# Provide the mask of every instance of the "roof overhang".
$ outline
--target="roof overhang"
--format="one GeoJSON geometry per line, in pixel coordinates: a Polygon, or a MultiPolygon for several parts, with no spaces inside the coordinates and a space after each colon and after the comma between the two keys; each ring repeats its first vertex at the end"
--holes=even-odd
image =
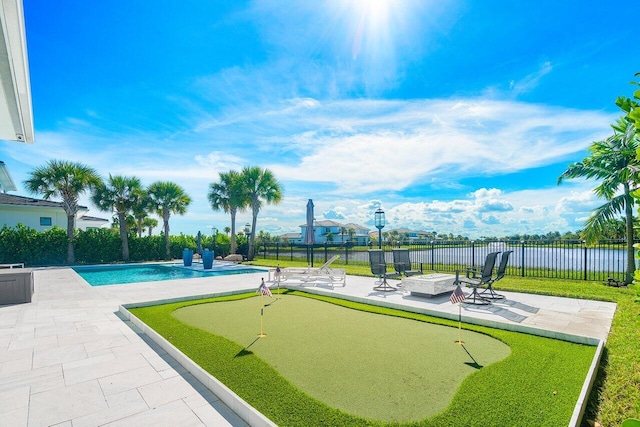
{"type": "Polygon", "coordinates": [[[22,0],[0,0],[0,139],[28,143],[34,143],[34,129],[26,43],[23,6],[22,0]]]}

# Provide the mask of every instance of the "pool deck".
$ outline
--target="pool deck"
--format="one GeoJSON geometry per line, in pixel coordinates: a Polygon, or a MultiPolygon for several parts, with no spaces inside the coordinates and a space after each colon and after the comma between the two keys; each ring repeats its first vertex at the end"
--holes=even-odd
{"type": "MultiPolygon", "coordinates": [[[[70,268],[52,268],[35,271],[35,292],[32,303],[0,306],[0,426],[134,426],[147,425],[170,426],[244,426],[248,425],[153,342],[118,314],[119,305],[243,290],[255,290],[266,273],[220,276],[111,286],[91,287],[70,268]]],[[[462,320],[512,329],[543,331],[548,336],[569,337],[578,341],[606,340],[615,311],[614,303],[505,292],[507,301],[487,307],[462,307],[462,320]]],[[[299,287],[315,292],[338,295],[375,304],[402,307],[457,319],[459,306],[450,303],[448,295],[422,299],[399,291],[386,293],[373,291],[374,279],[348,276],[346,287],[307,284],[299,287]]]]}

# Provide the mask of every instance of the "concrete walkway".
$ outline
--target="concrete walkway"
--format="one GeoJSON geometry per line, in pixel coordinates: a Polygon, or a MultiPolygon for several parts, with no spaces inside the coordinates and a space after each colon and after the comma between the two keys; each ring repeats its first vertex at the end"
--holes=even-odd
{"type": "MultiPolygon", "coordinates": [[[[0,307],[0,426],[161,426],[245,426],[244,422],[164,352],[117,314],[119,304],[166,299],[245,289],[254,291],[266,274],[258,273],[98,287],[91,287],[70,268],[39,270],[35,272],[35,294],[32,303],[0,307]]],[[[585,342],[607,338],[616,304],[526,294],[506,293],[508,301],[485,308],[463,306],[463,320],[515,329],[543,330],[548,336],[577,337],[585,342]]],[[[349,276],[346,287],[303,286],[321,293],[334,293],[379,304],[408,307],[415,310],[457,319],[458,306],[450,303],[447,295],[431,299],[414,297],[402,292],[381,293],[373,291],[373,279],[349,276]]]]}

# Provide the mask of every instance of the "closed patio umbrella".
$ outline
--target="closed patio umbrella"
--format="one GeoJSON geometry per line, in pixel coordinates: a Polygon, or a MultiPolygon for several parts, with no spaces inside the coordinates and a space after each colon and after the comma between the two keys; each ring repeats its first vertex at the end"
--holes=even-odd
{"type": "Polygon", "coordinates": [[[306,232],[304,238],[304,244],[307,245],[307,256],[309,262],[309,257],[311,258],[311,266],[313,266],[313,253],[311,249],[311,256],[309,256],[310,248],[314,245],[315,241],[314,226],[314,205],[312,199],[309,199],[307,204],[306,217],[306,232]]]}
{"type": "Polygon", "coordinates": [[[196,252],[200,255],[202,255],[202,236],[200,231],[198,231],[197,236],[197,247],[196,252]]]}

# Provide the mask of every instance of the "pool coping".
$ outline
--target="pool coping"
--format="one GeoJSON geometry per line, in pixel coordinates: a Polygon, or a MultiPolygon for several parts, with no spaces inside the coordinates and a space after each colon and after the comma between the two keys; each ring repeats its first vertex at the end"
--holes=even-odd
{"type": "MultiPolygon", "coordinates": [[[[195,363],[187,356],[129,311],[130,308],[137,308],[225,296],[244,294],[254,289],[240,289],[231,291],[147,301],[119,305],[119,312],[170,355],[239,416],[251,426],[277,426],[273,422],[250,405],[226,386],[195,363]]],[[[569,423],[569,427],[579,427],[582,418],[586,409],[589,395],[594,384],[599,364],[604,350],[605,340],[572,334],[562,334],[537,328],[515,324],[515,325],[489,321],[468,316],[461,316],[462,321],[472,324],[566,341],[597,347],[588,371],[569,423]]],[[[329,292],[314,288],[301,288],[294,285],[281,285],[282,289],[300,290],[307,293],[325,296],[382,307],[390,308],[452,320],[457,320],[458,316],[433,310],[417,308],[395,303],[329,292]]]]}
{"type": "Polygon", "coordinates": [[[269,270],[264,267],[243,265],[231,262],[218,260],[217,263],[223,263],[220,269],[203,270],[202,263],[192,263],[197,266],[184,266],[182,261],[175,260],[173,261],[163,261],[141,262],[137,263],[133,262],[114,264],[85,264],[66,267],[73,271],[84,283],[91,288],[96,288],[108,286],[121,286],[132,285],[141,283],[162,282],[170,280],[180,280],[192,278],[203,278],[233,274],[250,274],[260,272],[266,272],[269,270]],[[196,277],[178,277],[167,279],[158,280],[158,279],[142,281],[112,283],[106,284],[93,285],[82,276],[79,271],[99,268],[107,270],[116,270],[130,267],[139,268],[146,266],[161,266],[175,268],[184,271],[192,271],[200,274],[196,277]],[[234,273],[224,274],[217,274],[221,271],[235,271],[234,273]],[[198,264],[202,268],[197,268],[198,264]]]}

